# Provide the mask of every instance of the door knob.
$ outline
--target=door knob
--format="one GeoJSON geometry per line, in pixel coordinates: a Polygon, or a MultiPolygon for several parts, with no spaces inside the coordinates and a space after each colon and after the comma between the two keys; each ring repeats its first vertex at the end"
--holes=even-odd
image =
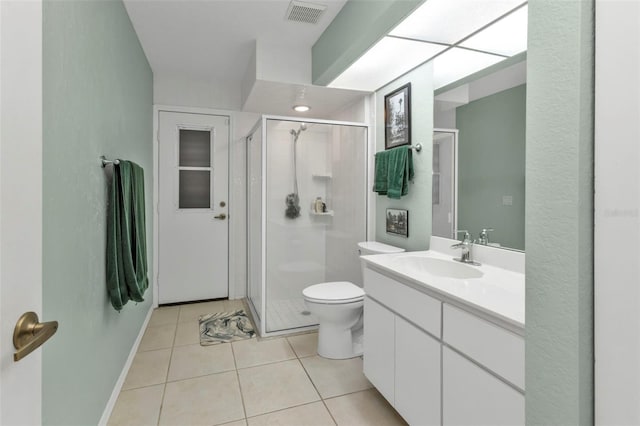
{"type": "Polygon", "coordinates": [[[221,214],[213,217],[216,219],[223,220],[225,220],[227,216],[225,215],[227,214],[223,213],[221,214]]]}
{"type": "Polygon", "coordinates": [[[25,357],[40,346],[56,333],[59,323],[55,321],[40,323],[37,314],[33,312],[26,312],[17,321],[14,331],[13,339],[14,347],[18,350],[14,354],[14,361],[18,361],[25,357]]]}

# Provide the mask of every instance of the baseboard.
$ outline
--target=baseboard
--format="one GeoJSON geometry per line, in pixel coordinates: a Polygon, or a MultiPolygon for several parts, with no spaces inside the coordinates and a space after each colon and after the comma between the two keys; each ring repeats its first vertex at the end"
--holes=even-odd
{"type": "Polygon", "coordinates": [[[98,424],[100,426],[106,426],[110,417],[125,380],[132,363],[151,317],[151,316],[155,307],[151,306],[138,335],[131,350],[127,360],[110,396],[102,416],[98,424]]]}

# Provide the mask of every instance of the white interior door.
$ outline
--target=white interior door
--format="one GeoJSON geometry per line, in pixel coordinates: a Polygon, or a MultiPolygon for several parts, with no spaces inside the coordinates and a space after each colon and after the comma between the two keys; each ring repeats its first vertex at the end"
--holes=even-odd
{"type": "Polygon", "coordinates": [[[33,311],[42,316],[42,0],[27,1],[0,1],[0,193],[0,425],[41,425],[42,387],[42,360],[41,349],[37,349],[21,361],[14,362],[13,331],[19,317],[26,311],[33,311]]]}
{"type": "Polygon", "coordinates": [[[159,115],[159,258],[158,263],[159,303],[163,304],[228,297],[228,170],[229,148],[229,117],[225,116],[161,111],[159,115]]]}

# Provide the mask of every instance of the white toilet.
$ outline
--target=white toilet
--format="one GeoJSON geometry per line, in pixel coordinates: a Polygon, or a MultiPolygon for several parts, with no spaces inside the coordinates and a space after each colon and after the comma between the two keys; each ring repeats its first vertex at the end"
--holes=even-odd
{"type": "MultiPolygon", "coordinates": [[[[318,355],[332,359],[345,359],[360,356],[363,350],[362,343],[363,332],[362,323],[362,316],[365,294],[362,288],[350,282],[340,281],[338,282],[329,282],[312,285],[303,290],[305,303],[310,312],[315,315],[319,322],[318,345],[318,355]]],[[[404,252],[404,249],[376,242],[362,242],[358,244],[359,253],[363,255],[404,252]]]]}

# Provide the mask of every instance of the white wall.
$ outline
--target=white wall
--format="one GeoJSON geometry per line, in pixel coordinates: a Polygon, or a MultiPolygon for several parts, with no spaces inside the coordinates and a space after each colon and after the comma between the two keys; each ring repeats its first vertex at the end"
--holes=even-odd
{"type": "Polygon", "coordinates": [[[339,121],[368,123],[369,119],[369,115],[371,99],[366,97],[364,98],[344,107],[344,108],[340,110],[335,112],[329,119],[339,121]]]}
{"type": "Polygon", "coordinates": [[[595,198],[595,423],[599,425],[640,424],[640,316],[640,247],[636,243],[640,237],[639,213],[640,209],[640,186],[638,164],[640,157],[640,97],[640,52],[637,47],[640,36],[640,3],[627,1],[610,1],[598,0],[596,4],[596,41],[595,198]]]}
{"type": "Polygon", "coordinates": [[[259,41],[256,44],[256,78],[262,80],[291,83],[289,84],[311,84],[311,49],[298,46],[290,46],[274,45],[259,41]]]}
{"type": "Polygon", "coordinates": [[[154,73],[154,104],[159,105],[172,105],[190,107],[197,107],[230,110],[237,111],[241,109],[241,90],[240,86],[237,87],[220,84],[213,80],[201,80],[173,75],[168,74],[154,73]]]}

